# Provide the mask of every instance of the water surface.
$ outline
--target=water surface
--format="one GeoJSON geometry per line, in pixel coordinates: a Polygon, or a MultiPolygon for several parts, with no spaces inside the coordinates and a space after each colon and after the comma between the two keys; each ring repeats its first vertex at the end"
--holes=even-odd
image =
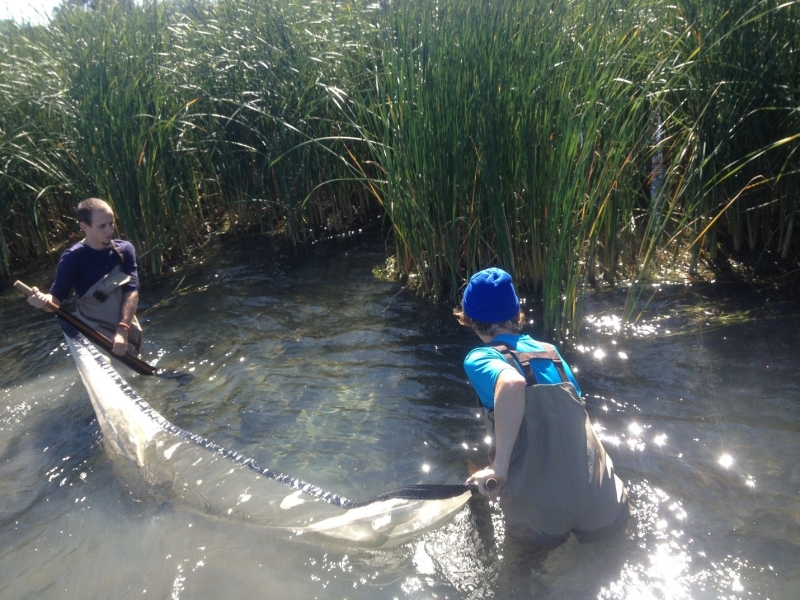
{"type": "MultiPolygon", "coordinates": [[[[203,513],[117,476],[82,384],[55,322],[29,307],[14,289],[0,291],[0,597],[7,598],[441,598],[794,598],[800,574],[800,389],[797,372],[799,309],[791,297],[773,289],[717,284],[661,287],[635,326],[620,327],[621,295],[602,293],[589,298],[580,344],[562,351],[576,370],[591,415],[635,501],[635,515],[624,537],[584,547],[572,541],[544,558],[504,540],[498,509],[477,496],[446,525],[393,548],[369,550],[285,536],[203,513]]],[[[483,435],[460,362],[478,338],[456,324],[448,309],[436,307],[371,272],[386,259],[381,245],[358,236],[284,254],[255,237],[217,246],[179,273],[145,280],[140,313],[147,334],[142,358],[194,373],[189,382],[138,377],[130,383],[158,411],[176,424],[255,458],[260,463],[358,500],[414,483],[459,483],[486,459],[483,435]]],[[[24,275],[29,285],[48,285],[52,268],[24,275]]]]}

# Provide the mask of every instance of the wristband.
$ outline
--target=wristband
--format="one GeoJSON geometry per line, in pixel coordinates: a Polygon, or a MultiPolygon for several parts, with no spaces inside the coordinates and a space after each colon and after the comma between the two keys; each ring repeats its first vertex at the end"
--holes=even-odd
{"type": "Polygon", "coordinates": [[[127,324],[123,322],[121,322],[116,326],[119,328],[123,328],[127,331],[130,332],[131,329],[130,325],[127,324]]]}

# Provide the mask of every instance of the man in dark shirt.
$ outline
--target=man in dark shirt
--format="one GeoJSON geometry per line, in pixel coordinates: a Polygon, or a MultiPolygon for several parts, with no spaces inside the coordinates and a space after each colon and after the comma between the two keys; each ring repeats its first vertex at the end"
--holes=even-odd
{"type": "Polygon", "coordinates": [[[84,239],[65,251],[60,258],[55,279],[47,295],[33,287],[27,301],[33,306],[46,310],[48,302],[60,306],[74,288],[77,298],[77,311],[79,318],[111,339],[113,343],[112,353],[121,355],[128,351],[137,355],[141,346],[141,328],[135,316],[139,295],[139,284],[134,247],[128,242],[113,238],[114,226],[114,216],[110,206],[101,199],[91,198],[81,202],[77,208],[77,218],[81,229],[85,235],[84,239]]]}

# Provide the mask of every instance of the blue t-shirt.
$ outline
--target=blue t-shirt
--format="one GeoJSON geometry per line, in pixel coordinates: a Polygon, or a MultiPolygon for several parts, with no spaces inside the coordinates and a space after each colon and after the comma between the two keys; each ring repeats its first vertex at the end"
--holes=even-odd
{"type": "MultiPolygon", "coordinates": [[[[59,261],[55,279],[50,289],[50,294],[62,302],[67,298],[73,289],[78,297],[82,296],[98,281],[112,270],[119,263],[119,258],[111,245],[101,251],[93,249],[81,241],[77,243],[63,253],[59,261]]],[[[138,273],[134,248],[129,242],[121,240],[113,240],[122,253],[123,261],[121,265],[122,271],[131,277],[130,281],[122,286],[124,294],[139,289],[138,273]]]]}
{"type": "MultiPolygon", "coordinates": [[[[501,352],[491,346],[482,346],[471,351],[465,359],[464,366],[467,376],[478,395],[482,404],[489,409],[494,409],[494,391],[498,376],[503,370],[510,369],[519,372],[516,368],[508,363],[501,352]]],[[[502,334],[494,337],[493,342],[502,342],[512,350],[520,352],[535,352],[544,350],[543,346],[528,335],[510,334],[502,334]]],[[[562,382],[559,372],[551,360],[545,359],[533,359],[530,364],[537,382],[541,384],[557,384],[562,382]]],[[[579,397],[581,390],[567,363],[562,359],[562,363],[569,380],[574,386],[579,397]]]]}

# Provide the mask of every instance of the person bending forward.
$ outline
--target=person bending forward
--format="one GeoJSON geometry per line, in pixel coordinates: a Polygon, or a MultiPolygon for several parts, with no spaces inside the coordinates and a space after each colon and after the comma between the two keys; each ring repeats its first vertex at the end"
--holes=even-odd
{"type": "Polygon", "coordinates": [[[544,549],[552,549],[563,544],[573,532],[580,542],[597,541],[623,528],[630,513],[627,496],[622,481],[615,475],[612,462],[594,431],[580,396],[581,390],[569,367],[554,347],[521,334],[524,318],[510,275],[499,268],[488,268],[473,275],[463,295],[462,308],[454,311],[461,324],[471,327],[486,345],[471,351],[464,361],[465,372],[477,393],[488,435],[496,442],[490,450],[490,466],[473,474],[465,483],[478,485],[479,492],[499,501],[504,515],[506,535],[544,549]]]}

